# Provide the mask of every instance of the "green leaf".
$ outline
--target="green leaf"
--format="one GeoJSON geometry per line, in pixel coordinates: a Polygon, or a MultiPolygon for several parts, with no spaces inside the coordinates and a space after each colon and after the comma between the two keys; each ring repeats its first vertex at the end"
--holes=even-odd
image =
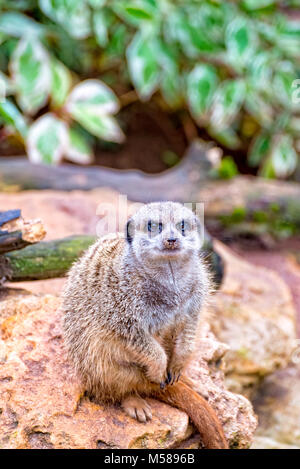
{"type": "Polygon", "coordinates": [[[100,9],[102,10],[97,10],[93,15],[93,27],[95,34],[96,40],[98,44],[100,47],[104,47],[107,45],[108,41],[108,21],[105,9],[100,9]]]}
{"type": "Polygon", "coordinates": [[[248,162],[251,167],[255,167],[259,166],[262,161],[266,158],[269,152],[271,144],[271,139],[270,135],[262,132],[255,138],[252,145],[251,146],[248,156],[248,162]]]}
{"type": "Polygon", "coordinates": [[[178,58],[174,52],[174,49],[170,47],[166,44],[161,41],[157,41],[157,60],[159,64],[161,70],[160,75],[160,89],[165,101],[170,107],[174,109],[180,107],[183,103],[183,82],[178,66],[178,58]]]}
{"type": "Polygon", "coordinates": [[[92,134],[105,140],[117,142],[121,142],[125,139],[123,133],[115,119],[108,114],[116,113],[119,109],[119,104],[117,99],[113,92],[109,87],[99,80],[90,79],[86,80],[75,86],[70,94],[64,109],[81,125],[92,134]]]}
{"type": "Polygon", "coordinates": [[[274,111],[271,105],[266,101],[258,90],[257,91],[254,86],[252,87],[248,87],[245,102],[245,107],[248,112],[255,118],[260,125],[267,128],[271,126],[274,120],[274,111]]]}
{"type": "Polygon", "coordinates": [[[76,163],[83,164],[88,164],[92,163],[94,157],[92,147],[89,143],[87,139],[83,134],[83,133],[79,131],[72,126],[69,130],[69,140],[67,148],[65,152],[65,157],[69,160],[76,163]]]}
{"type": "Polygon", "coordinates": [[[223,46],[224,38],[224,33],[226,26],[230,20],[234,18],[235,14],[235,9],[232,4],[228,4],[227,2],[222,2],[218,4],[214,4],[205,2],[201,2],[201,4],[195,8],[190,8],[189,18],[190,22],[197,28],[200,29],[206,33],[207,37],[215,43],[223,46]]]}
{"type": "Polygon", "coordinates": [[[259,176],[270,179],[274,179],[276,176],[273,166],[272,162],[273,161],[269,158],[268,157],[262,166],[261,170],[259,172],[259,176]]]}
{"type": "Polygon", "coordinates": [[[157,60],[157,50],[155,46],[153,37],[149,37],[140,33],[136,33],[131,43],[127,49],[127,58],[130,76],[133,83],[141,99],[144,100],[148,100],[157,88],[159,83],[160,72],[157,60]]]}
{"type": "Polygon", "coordinates": [[[97,9],[99,9],[106,5],[107,0],[88,0],[89,5],[94,8],[97,9]]]}
{"type": "Polygon", "coordinates": [[[225,41],[228,55],[231,64],[237,68],[241,68],[250,62],[256,50],[257,44],[257,39],[252,26],[251,22],[242,17],[237,17],[231,22],[229,24],[226,31],[225,41]]]}
{"type": "Polygon", "coordinates": [[[108,44],[104,51],[104,56],[109,58],[116,59],[120,59],[124,55],[126,47],[127,35],[127,30],[125,24],[118,24],[111,29],[111,36],[108,44]]]}
{"type": "Polygon", "coordinates": [[[180,107],[183,103],[183,95],[182,91],[183,87],[183,82],[179,74],[180,73],[175,73],[169,72],[171,73],[163,73],[161,77],[160,86],[161,92],[165,101],[171,108],[175,109],[180,107]]]}
{"type": "Polygon", "coordinates": [[[260,21],[258,18],[255,23],[255,29],[258,35],[264,40],[272,44],[276,43],[277,38],[278,34],[274,25],[266,22],[267,21],[260,21]]]}
{"type": "Polygon", "coordinates": [[[223,145],[233,150],[236,149],[240,148],[241,144],[241,142],[235,131],[231,128],[229,127],[225,129],[219,129],[211,126],[207,129],[209,133],[209,134],[223,145]]]}
{"type": "Polygon", "coordinates": [[[45,105],[51,88],[51,72],[48,54],[42,45],[35,36],[27,35],[20,40],[15,50],[11,59],[10,66],[14,84],[16,88],[17,98],[18,103],[25,113],[33,114],[45,105]]]}
{"type": "Polygon", "coordinates": [[[289,56],[293,58],[299,59],[300,27],[300,21],[296,15],[290,19],[286,18],[285,17],[283,22],[279,24],[278,28],[277,28],[275,37],[274,37],[277,48],[282,51],[289,56]]]}
{"type": "Polygon", "coordinates": [[[69,34],[71,36],[77,39],[83,39],[89,36],[91,32],[91,12],[84,1],[80,0],[39,0],[39,6],[43,13],[55,22],[61,25],[69,34]]]}
{"type": "Polygon", "coordinates": [[[179,9],[168,16],[166,22],[165,32],[167,41],[176,43],[178,41],[186,55],[191,58],[196,58],[202,53],[211,53],[220,51],[220,46],[208,37],[203,29],[193,25],[188,17],[181,13],[179,9]]]}
{"type": "Polygon", "coordinates": [[[213,97],[218,85],[218,78],[216,69],[212,65],[201,64],[195,66],[193,70],[189,74],[187,78],[187,91],[189,107],[193,116],[197,119],[202,119],[207,117],[207,113],[211,105],[213,97]]]}
{"type": "Polygon", "coordinates": [[[134,26],[138,26],[139,27],[146,22],[150,23],[155,20],[157,11],[155,7],[148,2],[144,0],[137,0],[129,2],[125,2],[123,0],[115,2],[114,6],[114,10],[121,18],[134,26]]]}
{"type": "Polygon", "coordinates": [[[36,120],[32,125],[29,130],[26,143],[27,150],[30,161],[34,163],[55,164],[59,163],[62,159],[68,145],[68,130],[66,124],[51,113],[48,113],[36,120]]]}
{"type": "Polygon", "coordinates": [[[243,103],[245,96],[245,84],[243,80],[237,79],[239,80],[227,80],[222,83],[217,90],[214,96],[211,115],[211,123],[214,128],[222,129],[228,127],[236,117],[243,103]]]}
{"type": "Polygon", "coordinates": [[[66,100],[68,94],[72,83],[72,77],[70,71],[60,62],[54,59],[51,61],[52,77],[51,100],[54,106],[58,108],[62,106],[66,100]]]}
{"type": "Polygon", "coordinates": [[[272,142],[272,146],[270,154],[270,157],[276,176],[284,178],[292,174],[295,170],[297,166],[298,157],[293,145],[293,139],[288,135],[274,135],[272,142]]]}
{"type": "MultiPolygon", "coordinates": [[[[297,78],[297,74],[293,66],[289,61],[278,63],[276,68],[273,80],[273,91],[275,99],[280,103],[283,107],[288,108],[296,107],[300,108],[293,100],[293,83],[297,78]]],[[[299,44],[300,47],[300,41],[299,44]]]]}
{"type": "Polygon", "coordinates": [[[127,14],[132,16],[138,20],[152,20],[153,16],[148,12],[144,9],[142,8],[126,6],[124,10],[128,13],[127,14]]]}
{"type": "Polygon", "coordinates": [[[221,159],[221,161],[219,166],[217,169],[218,174],[219,178],[224,179],[230,179],[234,177],[238,174],[238,169],[236,164],[234,160],[231,156],[226,156],[221,159]]]}
{"type": "Polygon", "coordinates": [[[120,143],[124,141],[124,135],[117,122],[114,118],[108,115],[101,115],[93,113],[93,109],[87,107],[86,110],[81,108],[77,108],[73,114],[74,119],[93,135],[94,135],[104,140],[120,143]]]}
{"type": "Polygon", "coordinates": [[[242,5],[246,10],[251,11],[259,10],[265,8],[272,6],[273,6],[277,3],[276,0],[243,0],[242,3],[242,5]]]}
{"type": "Polygon", "coordinates": [[[257,88],[263,91],[268,91],[268,89],[271,89],[271,82],[273,70],[272,67],[274,58],[270,52],[261,51],[254,55],[248,69],[249,73],[249,81],[253,88],[257,88]]]}
{"type": "Polygon", "coordinates": [[[45,28],[43,25],[36,22],[29,17],[21,13],[8,11],[1,14],[0,19],[0,33],[4,33],[8,36],[19,37],[29,34],[34,34],[38,35],[44,32],[45,28]]]}
{"type": "Polygon", "coordinates": [[[65,108],[73,117],[79,112],[80,114],[85,111],[85,110],[91,114],[101,116],[104,114],[111,114],[116,113],[119,109],[119,103],[114,93],[106,84],[99,80],[93,79],[89,79],[81,82],[73,88],[68,98],[65,108]]]}
{"type": "Polygon", "coordinates": [[[28,129],[27,124],[25,119],[16,106],[9,100],[5,100],[4,102],[0,102],[0,115],[3,121],[8,125],[12,125],[23,138],[25,138],[27,134],[28,129]]]}

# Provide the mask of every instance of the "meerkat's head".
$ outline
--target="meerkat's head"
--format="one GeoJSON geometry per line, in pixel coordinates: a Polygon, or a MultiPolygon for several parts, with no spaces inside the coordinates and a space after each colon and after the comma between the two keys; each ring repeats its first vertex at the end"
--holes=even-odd
{"type": "Polygon", "coordinates": [[[159,202],[145,205],[135,213],[135,215],[128,221],[126,234],[127,240],[136,257],[143,262],[162,262],[172,260],[182,260],[188,258],[193,252],[197,252],[201,247],[202,242],[200,234],[201,230],[200,221],[191,210],[178,203],[170,202],[159,202]]]}

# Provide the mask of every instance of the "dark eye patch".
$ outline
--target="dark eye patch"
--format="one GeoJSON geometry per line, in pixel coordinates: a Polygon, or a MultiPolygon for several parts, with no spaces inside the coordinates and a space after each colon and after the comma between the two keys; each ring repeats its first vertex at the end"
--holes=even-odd
{"type": "Polygon", "coordinates": [[[163,228],[163,224],[161,222],[157,223],[152,221],[153,220],[149,220],[147,226],[148,232],[151,233],[161,233],[163,228]]]}
{"type": "Polygon", "coordinates": [[[183,219],[181,222],[177,223],[176,228],[179,230],[177,231],[181,231],[182,235],[185,235],[186,231],[190,230],[191,228],[191,224],[183,219]]]}

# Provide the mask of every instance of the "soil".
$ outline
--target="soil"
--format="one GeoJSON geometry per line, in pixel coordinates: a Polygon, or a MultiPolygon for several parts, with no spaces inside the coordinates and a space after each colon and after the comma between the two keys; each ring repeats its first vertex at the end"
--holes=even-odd
{"type": "Polygon", "coordinates": [[[124,145],[106,145],[107,149],[105,149],[105,144],[96,148],[96,164],[117,169],[139,169],[149,173],[157,173],[166,169],[179,161],[182,157],[187,147],[187,142],[184,131],[180,122],[174,114],[168,114],[161,111],[154,103],[145,104],[137,103],[122,111],[120,118],[125,127],[126,140],[124,145]]]}

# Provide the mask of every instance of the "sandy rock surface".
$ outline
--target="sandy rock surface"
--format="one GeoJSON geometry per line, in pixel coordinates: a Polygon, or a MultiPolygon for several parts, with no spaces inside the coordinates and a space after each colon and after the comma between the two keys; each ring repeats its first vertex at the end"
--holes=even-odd
{"type": "MultiPolygon", "coordinates": [[[[3,291],[0,306],[0,328],[1,332],[0,349],[0,447],[5,448],[155,448],[194,447],[199,445],[199,440],[195,437],[191,438],[194,431],[185,413],[157,401],[151,400],[154,417],[150,423],[141,424],[127,417],[118,407],[98,405],[90,401],[83,393],[79,383],[67,362],[61,335],[61,317],[59,312],[60,298],[49,295],[39,297],[19,292],[16,297],[11,291],[7,297],[3,291]]],[[[225,390],[223,375],[217,366],[227,347],[219,343],[211,335],[199,341],[197,359],[190,370],[191,376],[196,382],[203,395],[207,396],[223,423],[226,435],[232,445],[241,448],[249,446],[257,423],[251,405],[244,397],[232,394],[225,390]]]]}
{"type": "Polygon", "coordinates": [[[288,365],[297,344],[296,338],[295,309],[289,288],[277,273],[260,266],[255,266],[245,261],[222,244],[216,242],[215,247],[225,262],[225,275],[222,287],[213,300],[213,315],[211,321],[212,330],[219,340],[229,346],[230,350],[226,356],[226,366],[227,384],[233,391],[251,393],[252,387],[256,385],[262,377],[288,365]]]}
{"type": "MultiPolygon", "coordinates": [[[[111,204],[111,216],[115,210],[117,222],[119,219],[118,215],[119,205],[119,194],[109,189],[98,189],[87,192],[83,191],[75,191],[69,192],[48,190],[42,191],[26,191],[18,193],[0,193],[0,207],[5,207],[5,210],[18,208],[22,210],[22,216],[26,219],[30,219],[41,218],[47,232],[45,240],[49,240],[66,237],[72,234],[96,234],[96,228],[97,224],[103,215],[104,210],[110,210],[109,204],[111,204]]],[[[123,208],[122,203],[119,207],[123,208]]]]}
{"type": "Polygon", "coordinates": [[[275,448],[282,449],[289,447],[300,449],[300,374],[299,351],[294,355],[294,359],[299,363],[286,369],[278,371],[264,380],[257,393],[254,400],[255,409],[259,417],[260,426],[258,427],[253,447],[269,442],[268,445],[273,444],[275,448]]]}

